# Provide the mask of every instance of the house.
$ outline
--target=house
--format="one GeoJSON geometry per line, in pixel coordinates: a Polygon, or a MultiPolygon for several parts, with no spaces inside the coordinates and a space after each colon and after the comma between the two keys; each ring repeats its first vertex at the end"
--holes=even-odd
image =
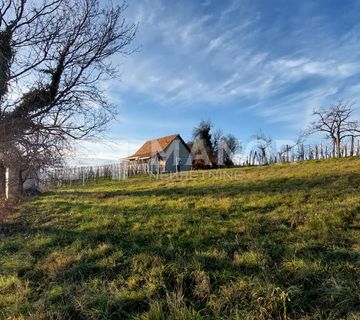
{"type": "Polygon", "coordinates": [[[132,173],[150,173],[173,172],[191,170],[192,166],[192,162],[191,151],[179,134],[172,135],[151,140],[145,142],[137,152],[126,159],[129,160],[129,171],[132,173]]]}

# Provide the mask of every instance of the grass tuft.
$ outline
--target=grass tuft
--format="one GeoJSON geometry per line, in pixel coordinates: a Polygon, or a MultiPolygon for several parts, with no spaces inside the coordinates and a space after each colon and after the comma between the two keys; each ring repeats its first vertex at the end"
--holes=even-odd
{"type": "Polygon", "coordinates": [[[57,189],[25,203],[17,212],[7,215],[0,226],[0,319],[177,319],[360,319],[360,158],[349,158],[269,166],[260,168],[245,168],[206,172],[195,172],[193,177],[183,173],[175,178],[164,175],[162,180],[141,176],[125,181],[104,181],[96,185],[57,189]]]}

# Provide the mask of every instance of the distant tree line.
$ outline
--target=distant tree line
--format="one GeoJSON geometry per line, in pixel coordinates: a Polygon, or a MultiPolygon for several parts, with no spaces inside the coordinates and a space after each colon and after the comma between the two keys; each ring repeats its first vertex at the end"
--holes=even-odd
{"type": "Polygon", "coordinates": [[[314,121],[311,122],[304,132],[300,134],[296,142],[286,145],[280,147],[280,150],[274,148],[272,138],[259,131],[254,137],[255,146],[251,150],[242,164],[245,165],[264,165],[274,163],[291,162],[305,160],[315,160],[333,158],[337,158],[360,155],[360,143],[359,139],[360,133],[360,121],[354,118],[354,111],[353,104],[340,102],[336,104],[332,105],[328,108],[324,108],[313,112],[314,121]],[[322,134],[327,143],[312,144],[305,144],[306,139],[316,134],[322,134]]]}
{"type": "MultiPolygon", "coordinates": [[[[329,107],[313,111],[314,119],[303,132],[301,132],[296,140],[292,143],[279,146],[274,145],[275,141],[261,130],[251,137],[253,146],[237,165],[247,166],[260,165],[308,160],[315,160],[353,156],[360,156],[360,121],[354,118],[354,109],[353,104],[340,102],[329,107]],[[305,143],[309,137],[319,134],[326,141],[316,144],[305,143]]],[[[207,121],[202,121],[193,130],[192,140],[188,144],[192,152],[194,169],[201,169],[225,167],[231,167],[235,165],[234,160],[234,156],[242,149],[239,140],[232,134],[224,135],[222,129],[215,129],[213,123],[209,120],[207,121]]]]}

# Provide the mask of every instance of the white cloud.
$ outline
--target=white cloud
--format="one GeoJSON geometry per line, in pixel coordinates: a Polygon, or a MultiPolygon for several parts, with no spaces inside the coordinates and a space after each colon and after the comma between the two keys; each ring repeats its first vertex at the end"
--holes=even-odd
{"type": "Polygon", "coordinates": [[[130,56],[123,67],[123,81],[120,85],[121,89],[144,93],[162,105],[193,105],[199,102],[213,106],[244,99],[257,106],[253,110],[270,121],[291,121],[302,115],[301,103],[307,104],[313,101],[320,103],[323,97],[333,97],[335,88],[336,93],[341,94],[341,88],[348,78],[358,75],[360,70],[359,55],[359,40],[353,33],[358,27],[338,38],[328,30],[322,16],[308,17],[306,25],[301,19],[295,21],[297,29],[291,33],[286,34],[276,22],[268,29],[261,28],[262,14],[253,8],[250,2],[233,0],[218,15],[201,14],[191,6],[172,5],[166,2],[142,0],[133,5],[134,16],[139,19],[140,25],[138,40],[143,46],[140,53],[130,56]],[[297,85],[308,80],[312,81],[311,88],[297,85]],[[269,39],[275,39],[269,45],[261,45],[269,39]],[[278,99],[274,105],[262,103],[278,99]],[[275,106],[281,109],[281,116],[275,106]],[[295,89],[296,96],[291,95],[295,89]],[[302,97],[308,100],[301,102],[302,97]]]}
{"type": "Polygon", "coordinates": [[[75,165],[91,165],[111,163],[117,162],[121,159],[125,158],[135,153],[138,148],[142,145],[143,141],[131,140],[113,139],[110,138],[106,139],[100,139],[92,141],[84,141],[78,142],[74,147],[73,155],[69,155],[67,159],[68,162],[75,165]]]}
{"type": "Polygon", "coordinates": [[[336,87],[328,87],[319,88],[300,93],[297,92],[286,96],[277,100],[268,102],[268,106],[266,107],[261,103],[257,105],[253,106],[263,117],[267,118],[270,123],[284,122],[288,123],[293,129],[302,130],[311,122],[312,113],[315,108],[325,107],[334,100],[334,96],[337,94],[338,90],[336,87]]]}
{"type": "Polygon", "coordinates": [[[302,58],[298,59],[294,59],[280,58],[280,59],[273,61],[272,64],[274,71],[278,70],[278,73],[283,75],[288,78],[295,80],[303,78],[309,75],[316,75],[326,77],[330,77],[334,78],[339,79],[345,78],[353,75],[359,72],[360,68],[360,63],[356,62],[346,63],[339,63],[335,60],[328,60],[316,61],[308,59],[302,58]]]}

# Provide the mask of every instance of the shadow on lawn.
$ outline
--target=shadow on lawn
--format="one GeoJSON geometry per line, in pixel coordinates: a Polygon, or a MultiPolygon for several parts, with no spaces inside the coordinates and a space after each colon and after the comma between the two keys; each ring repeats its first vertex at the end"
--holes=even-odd
{"type": "MultiPolygon", "coordinates": [[[[39,212],[24,213],[24,218],[14,221],[5,221],[1,226],[0,235],[3,242],[1,250],[10,256],[22,250],[28,250],[33,260],[32,265],[16,270],[19,277],[30,281],[30,300],[36,301],[39,297],[46,296],[54,284],[67,284],[73,288],[72,295],[78,294],[76,287],[95,279],[108,283],[119,281],[118,287],[126,288],[131,292],[144,290],[158,264],[162,265],[161,273],[151,281],[159,281],[153,292],[142,297],[134,295],[116,300],[104,287],[99,298],[92,299],[93,308],[104,308],[102,299],[114,301],[108,312],[124,317],[147,310],[149,301],[155,297],[164,298],[167,292],[175,292],[181,277],[183,283],[185,299],[192,301],[195,308],[200,309],[206,307],[206,300],[197,302],[193,291],[197,284],[193,273],[203,271],[209,276],[212,294],[219,295],[219,288],[228,284],[234,279],[248,277],[261,281],[265,284],[291,291],[291,301],[288,308],[290,315],[310,315],[321,307],[325,313],[334,309],[339,317],[359,309],[360,297],[355,281],[360,279],[356,269],[349,267],[360,261],[360,254],[352,249],[353,242],[348,239],[345,231],[327,239],[316,239],[280,219],[275,221],[266,214],[276,209],[281,203],[268,207],[251,208],[256,216],[247,218],[248,229],[241,232],[233,230],[224,222],[230,220],[218,213],[218,209],[207,208],[207,214],[214,217],[214,224],[219,225],[219,230],[210,234],[205,227],[207,223],[199,211],[192,216],[188,209],[177,210],[187,229],[173,229],[171,236],[160,227],[150,229],[142,228],[134,230],[134,224],[144,222],[143,211],[150,215],[159,215],[157,206],[150,207],[145,203],[134,211],[120,206],[66,201],[66,197],[82,199],[86,197],[104,198],[158,196],[172,198],[192,196],[210,196],[215,194],[209,186],[197,187],[191,186],[129,191],[121,190],[110,192],[54,192],[55,196],[65,197],[64,201],[53,199],[49,200],[50,215],[44,216],[39,212]],[[87,216],[72,216],[69,211],[84,212],[94,210],[89,219],[100,214],[109,219],[106,224],[82,226],[87,216]],[[10,241],[14,238],[25,238],[29,241],[42,235],[50,240],[43,243],[35,243],[30,247],[20,243],[15,247],[10,241]],[[283,262],[292,260],[303,261],[303,266],[284,269],[283,262]],[[255,252],[260,256],[260,260],[249,261],[242,259],[242,255],[255,252]],[[124,218],[112,224],[111,216],[117,213],[124,218]],[[133,277],[139,281],[130,290],[128,280],[133,277]],[[66,259],[67,255],[74,255],[73,259],[66,260],[63,264],[55,259],[66,259]],[[294,252],[294,245],[299,241],[303,246],[294,252]],[[224,234],[220,229],[222,222],[227,230],[224,234]],[[239,264],[234,260],[237,255],[241,258],[239,264]],[[55,269],[46,268],[46,262],[55,269]],[[56,253],[61,258],[51,257],[56,253]]],[[[234,182],[229,186],[216,187],[216,197],[237,194],[294,192],[302,189],[310,194],[313,187],[332,191],[331,196],[338,192],[346,192],[345,187],[338,191],[333,184],[344,176],[325,175],[300,179],[278,179],[248,183],[234,182]]],[[[79,319],[87,317],[75,310],[68,296],[58,303],[79,319]]],[[[360,182],[360,174],[351,174],[346,179],[360,182]]],[[[357,186],[349,185],[351,189],[357,186]]]]}
{"type": "MultiPolygon", "coordinates": [[[[260,180],[244,183],[239,180],[238,181],[230,179],[226,185],[219,186],[215,183],[213,184],[214,188],[209,184],[202,186],[188,186],[168,187],[161,185],[160,187],[155,184],[156,188],[150,188],[143,190],[130,190],[123,189],[109,192],[97,191],[92,192],[84,191],[58,191],[47,194],[58,196],[66,196],[74,198],[83,198],[94,197],[98,199],[105,199],[117,197],[138,197],[161,196],[167,197],[171,196],[177,198],[184,196],[201,196],[234,195],[252,192],[257,193],[273,192],[276,193],[290,192],[302,190],[310,192],[314,188],[332,189],[337,192],[334,185],[338,180],[346,178],[349,183],[348,188],[360,188],[360,173],[348,173],[350,174],[326,175],[328,174],[298,178],[279,178],[264,181],[260,180]]],[[[169,178],[168,182],[172,183],[175,181],[169,178]]],[[[346,187],[345,183],[342,187],[346,187]]]]}

